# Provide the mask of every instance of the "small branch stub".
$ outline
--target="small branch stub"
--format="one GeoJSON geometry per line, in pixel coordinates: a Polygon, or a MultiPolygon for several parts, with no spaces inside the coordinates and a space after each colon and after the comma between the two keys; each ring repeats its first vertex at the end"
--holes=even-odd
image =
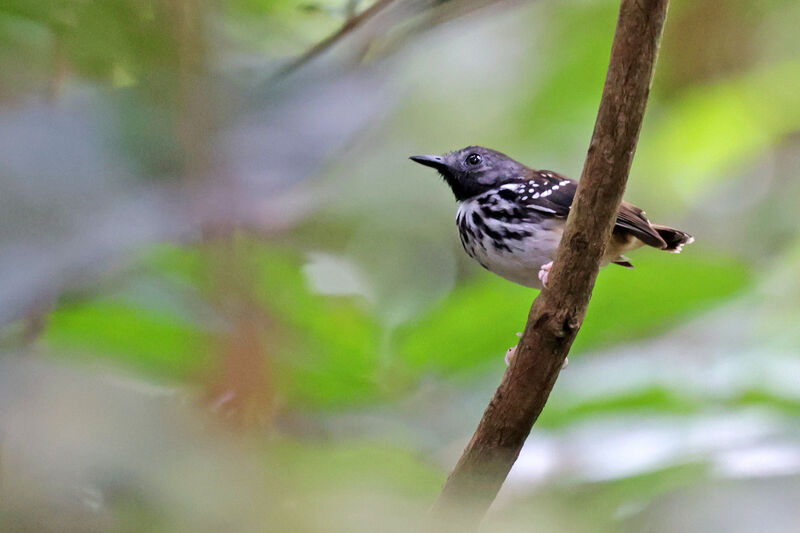
{"type": "Polygon", "coordinates": [[[433,517],[457,529],[476,528],[497,494],[546,402],[585,315],[606,243],[609,237],[624,190],[636,145],[647,101],[669,0],[622,0],[604,89],[588,154],[547,288],[534,301],[515,357],[487,408],[473,436],[446,482],[441,494],[432,510],[433,517]]]}

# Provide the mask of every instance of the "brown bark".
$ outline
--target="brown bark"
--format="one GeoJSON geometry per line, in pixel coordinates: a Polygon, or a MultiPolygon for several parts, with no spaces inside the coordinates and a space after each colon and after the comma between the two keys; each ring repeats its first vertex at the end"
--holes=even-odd
{"type": "Polygon", "coordinates": [[[651,83],[668,0],[622,0],[606,81],[593,134],[583,172],[550,277],[549,286],[534,301],[516,354],[486,410],[472,438],[447,481],[432,511],[435,517],[465,526],[476,527],[498,492],[547,400],[573,341],[582,323],[599,269],[599,264],[621,200],[637,142],[651,83]]]}

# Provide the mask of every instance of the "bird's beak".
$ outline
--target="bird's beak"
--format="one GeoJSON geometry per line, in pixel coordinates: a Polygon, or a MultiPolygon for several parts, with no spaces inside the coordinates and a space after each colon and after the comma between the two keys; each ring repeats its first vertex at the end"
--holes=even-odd
{"type": "Polygon", "coordinates": [[[411,160],[420,164],[438,169],[446,167],[445,161],[443,157],[436,155],[418,155],[409,157],[411,160]]]}

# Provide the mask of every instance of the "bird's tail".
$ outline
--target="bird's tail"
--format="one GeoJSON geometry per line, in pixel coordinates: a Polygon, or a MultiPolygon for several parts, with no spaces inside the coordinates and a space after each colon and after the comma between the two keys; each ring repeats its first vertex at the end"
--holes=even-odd
{"type": "Polygon", "coordinates": [[[660,237],[665,241],[666,245],[663,250],[674,253],[681,253],[683,245],[694,243],[694,237],[687,233],[667,226],[653,225],[652,227],[656,230],[660,237]]]}

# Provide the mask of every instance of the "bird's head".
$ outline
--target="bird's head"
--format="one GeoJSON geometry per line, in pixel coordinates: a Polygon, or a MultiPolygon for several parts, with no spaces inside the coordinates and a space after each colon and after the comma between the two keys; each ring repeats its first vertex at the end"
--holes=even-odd
{"type": "Polygon", "coordinates": [[[499,152],[479,146],[471,146],[442,155],[427,155],[411,156],[410,159],[418,163],[437,169],[451,188],[457,200],[462,201],[483,193],[499,186],[519,176],[524,176],[528,168],[524,165],[499,152]]]}

